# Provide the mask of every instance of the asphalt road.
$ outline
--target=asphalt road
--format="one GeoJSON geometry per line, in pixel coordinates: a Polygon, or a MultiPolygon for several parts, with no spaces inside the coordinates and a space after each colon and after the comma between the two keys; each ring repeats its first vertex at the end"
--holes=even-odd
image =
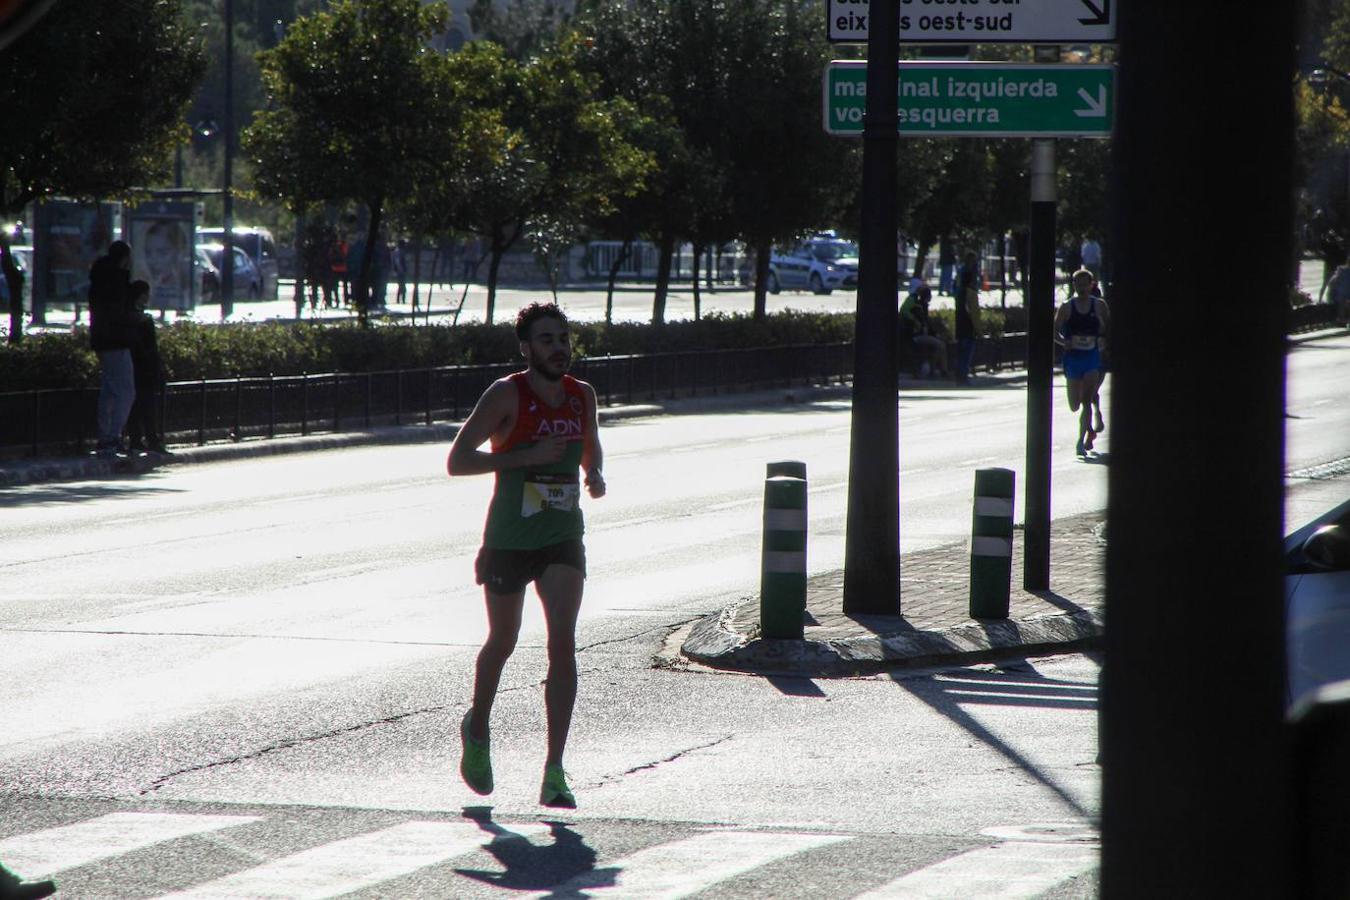
{"type": "MultiPolygon", "coordinates": [[[[810,477],[811,570],[841,563],[849,414],[842,402],[628,421],[604,428],[610,497],[588,504],[591,579],[580,633],[582,686],[568,761],[582,809],[560,816],[535,806],[542,751],[542,623],[533,609],[493,718],[498,791],[485,801],[458,782],[456,735],[484,622],[470,567],[491,482],[444,477],[444,445],[376,447],[166,469],[137,479],[21,487],[0,492],[0,696],[5,696],[5,728],[0,729],[0,857],[30,876],[55,870],[67,896],[359,896],[666,896],[739,897],[974,896],[987,884],[1000,896],[1091,896],[1098,791],[1095,660],[1078,655],[993,666],[838,680],[759,678],[652,666],[673,628],[756,588],[763,467],[769,459],[805,459],[810,477]],[[1049,881],[1016,883],[1022,871],[1046,873],[1049,881]]],[[[973,467],[1022,464],[1023,393],[1010,388],[908,392],[902,399],[902,540],[906,550],[962,538],[968,528],[973,467]]],[[[1344,388],[1350,338],[1301,347],[1292,356],[1288,429],[1291,472],[1350,456],[1344,388]]],[[[1055,515],[1103,507],[1110,428],[1097,465],[1074,460],[1070,419],[1056,407],[1055,515]]]]}

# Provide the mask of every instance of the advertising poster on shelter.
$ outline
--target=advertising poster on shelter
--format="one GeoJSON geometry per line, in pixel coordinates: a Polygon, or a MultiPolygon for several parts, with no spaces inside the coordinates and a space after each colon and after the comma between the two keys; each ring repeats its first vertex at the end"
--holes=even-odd
{"type": "Polygon", "coordinates": [[[94,260],[104,254],[119,230],[121,206],[115,203],[82,203],[59,199],[39,203],[36,212],[34,256],[34,313],[39,322],[43,303],[55,303],[76,307],[87,304],[89,272],[94,260]]]}
{"type": "Polygon", "coordinates": [[[193,307],[193,239],[194,221],[192,205],[180,203],[153,203],[141,205],[130,213],[126,236],[132,248],[132,278],[147,281],[150,286],[149,308],[163,310],[187,310],[193,307]]]}

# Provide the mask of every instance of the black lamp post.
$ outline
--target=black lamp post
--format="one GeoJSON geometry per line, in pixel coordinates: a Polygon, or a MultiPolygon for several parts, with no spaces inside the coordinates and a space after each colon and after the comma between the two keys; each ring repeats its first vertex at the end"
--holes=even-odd
{"type": "Polygon", "coordinates": [[[223,246],[221,276],[221,319],[227,319],[233,312],[234,289],[232,176],[234,148],[233,45],[233,0],[222,0],[225,33],[224,38],[225,69],[224,74],[224,123],[223,224],[223,246]]]}

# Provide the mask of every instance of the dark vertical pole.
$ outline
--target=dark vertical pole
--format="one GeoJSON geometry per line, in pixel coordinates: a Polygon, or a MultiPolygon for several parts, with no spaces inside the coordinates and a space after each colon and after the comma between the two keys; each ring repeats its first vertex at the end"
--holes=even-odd
{"type": "Polygon", "coordinates": [[[233,40],[233,0],[223,0],[224,36],[224,111],[223,115],[224,145],[223,202],[223,245],[221,279],[221,317],[226,320],[233,312],[234,289],[232,172],[234,151],[233,40]]]}
{"type": "Polygon", "coordinates": [[[859,285],[857,307],[843,609],[850,613],[899,614],[898,416],[896,386],[896,233],[896,158],[898,139],[898,0],[873,0],[870,7],[863,157],[862,210],[859,285]]]}
{"type": "Polygon", "coordinates": [[[1055,140],[1038,138],[1031,142],[1031,202],[1028,252],[1027,329],[1027,388],[1023,588],[1027,590],[1048,590],[1050,567],[1051,490],[1053,391],[1053,326],[1055,311],[1056,175],[1055,140]]]}
{"type": "Polygon", "coordinates": [[[1286,897],[1292,892],[1287,739],[1283,720],[1285,665],[1281,558],[1287,269],[1292,231],[1296,3],[1265,6],[1259,28],[1235,29],[1216,41],[1212,12],[1199,4],[1120,4],[1120,61],[1113,190],[1112,401],[1103,719],[1103,897],[1286,897]],[[1206,282],[1223,260],[1241,261],[1240,285],[1219,295],[1206,282]],[[1224,136],[1258,109],[1262,124],[1234,142],[1224,136]],[[1202,335],[1204,352],[1177,346],[1177,335],[1202,335]],[[1223,422],[1223,445],[1217,448],[1205,424],[1223,422]],[[1205,261],[1194,270],[1167,247],[1186,247],[1186,259],[1205,261]],[[1200,397],[1186,388],[1207,385],[1200,397]]]}

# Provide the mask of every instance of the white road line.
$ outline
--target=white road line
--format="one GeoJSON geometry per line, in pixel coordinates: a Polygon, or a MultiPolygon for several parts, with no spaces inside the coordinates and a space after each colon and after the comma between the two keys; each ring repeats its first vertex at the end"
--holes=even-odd
{"type": "Polygon", "coordinates": [[[945,900],[957,897],[967,900],[1019,900],[1036,897],[1068,879],[1089,872],[1099,864],[1100,849],[1096,844],[1064,844],[1021,842],[1007,842],[988,848],[967,852],[911,873],[860,896],[854,900],[945,900]]]}
{"type": "Polygon", "coordinates": [[[31,878],[47,875],[138,850],[157,843],[259,821],[259,817],[230,815],[200,815],[130,812],[119,812],[74,824],[23,834],[0,840],[0,861],[31,878]]]}
{"type": "Polygon", "coordinates": [[[202,900],[209,898],[287,898],[326,898],[344,895],[474,851],[499,839],[525,839],[550,833],[547,825],[530,825],[488,832],[474,823],[413,821],[351,838],[335,841],[166,896],[202,900]]]}
{"type": "Polygon", "coordinates": [[[580,896],[619,896],[629,900],[659,900],[685,897],[706,889],[712,885],[771,862],[808,850],[848,840],[847,836],[826,834],[714,831],[648,848],[599,867],[596,872],[581,875],[551,891],[538,894],[534,898],[580,896]]]}
{"type": "Polygon", "coordinates": [[[758,497],[744,499],[706,506],[703,512],[717,512],[753,506],[761,505],[764,501],[758,497]]]}
{"type": "Polygon", "coordinates": [[[1065,694],[1041,693],[1026,693],[948,688],[942,692],[946,695],[951,695],[958,698],[963,697],[970,697],[980,699],[992,699],[996,698],[1022,700],[1073,702],[1091,704],[1096,702],[1096,698],[1092,696],[1065,694]]]}

